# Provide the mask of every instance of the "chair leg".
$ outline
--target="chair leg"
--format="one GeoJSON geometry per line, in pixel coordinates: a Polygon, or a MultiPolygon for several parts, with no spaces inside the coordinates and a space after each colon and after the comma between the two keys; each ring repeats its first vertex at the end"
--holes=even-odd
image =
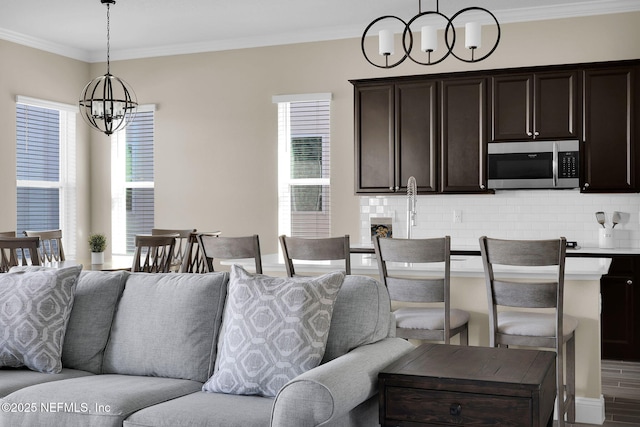
{"type": "Polygon", "coordinates": [[[566,404],[568,405],[567,412],[567,421],[570,423],[575,423],[575,418],[576,414],[575,407],[575,334],[566,342],[566,388],[567,400],[566,404]]]}
{"type": "Polygon", "coordinates": [[[556,413],[558,421],[557,426],[560,427],[565,427],[565,407],[564,389],[565,391],[564,382],[564,356],[562,340],[563,339],[559,338],[556,350],[556,391],[557,389],[556,398],[556,413]]]}
{"type": "Polygon", "coordinates": [[[467,346],[468,346],[468,324],[460,333],[459,335],[460,345],[467,346]]]}

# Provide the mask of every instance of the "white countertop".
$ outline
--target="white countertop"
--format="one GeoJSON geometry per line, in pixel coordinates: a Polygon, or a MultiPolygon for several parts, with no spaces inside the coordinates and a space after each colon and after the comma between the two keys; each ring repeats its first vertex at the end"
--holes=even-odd
{"type": "MultiPolygon", "coordinates": [[[[608,249],[596,247],[581,247],[577,249],[566,248],[567,257],[593,257],[628,256],[640,256],[640,248],[616,248],[608,249]]],[[[480,254],[480,249],[478,245],[468,246],[452,245],[451,250],[454,255],[458,252],[463,252],[467,253],[474,252],[478,255],[480,254]]],[[[357,252],[373,252],[373,245],[352,245],[352,251],[357,252]]]]}
{"type": "MultiPolygon", "coordinates": [[[[611,262],[610,258],[576,258],[566,258],[565,275],[565,280],[577,280],[588,281],[599,280],[602,275],[607,273],[611,262]]],[[[472,255],[451,255],[451,277],[484,277],[484,271],[481,257],[472,255]]],[[[550,278],[555,276],[555,269],[551,267],[526,267],[494,266],[494,271],[497,276],[517,278],[522,277],[529,277],[550,278]]],[[[405,275],[409,276],[413,273],[417,275],[423,275],[443,269],[443,263],[435,264],[388,263],[387,268],[390,274],[405,275]]],[[[374,254],[351,254],[351,269],[353,274],[378,276],[378,265],[374,254]]],[[[344,269],[344,262],[338,261],[293,261],[297,272],[319,273],[344,269]]],[[[284,272],[285,268],[283,260],[279,254],[268,254],[262,256],[263,271],[267,274],[271,272],[284,272]]],[[[224,261],[223,264],[240,264],[252,271],[254,262],[250,260],[232,260],[224,261]]]]}

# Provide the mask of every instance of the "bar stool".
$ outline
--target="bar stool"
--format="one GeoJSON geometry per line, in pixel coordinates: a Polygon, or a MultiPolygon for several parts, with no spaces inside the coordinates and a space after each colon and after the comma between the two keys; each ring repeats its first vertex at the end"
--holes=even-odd
{"type": "Polygon", "coordinates": [[[430,306],[401,307],[393,312],[396,319],[396,336],[409,339],[444,341],[448,345],[451,337],[460,334],[460,345],[468,345],[468,324],[470,317],[469,312],[450,307],[450,237],[426,239],[413,239],[381,238],[375,235],[374,245],[381,280],[388,290],[392,300],[397,301],[417,303],[430,303],[430,306]],[[401,277],[388,274],[387,262],[414,263],[445,263],[442,272],[435,272],[427,277],[401,277]],[[439,303],[435,308],[433,303],[439,303]]]}
{"type": "Polygon", "coordinates": [[[214,271],[213,259],[246,259],[253,258],[255,263],[255,272],[262,275],[262,265],[259,239],[258,235],[235,237],[221,237],[217,235],[205,234],[200,234],[198,237],[199,244],[206,263],[208,273],[214,271]]]}
{"type": "Polygon", "coordinates": [[[349,235],[339,237],[317,238],[310,238],[290,237],[282,234],[279,238],[284,257],[285,265],[288,277],[292,277],[296,275],[293,260],[323,261],[338,260],[344,260],[345,274],[351,275],[350,252],[350,240],[349,235]]]}
{"type": "Polygon", "coordinates": [[[565,412],[569,423],[575,423],[575,331],[578,325],[578,320],[563,313],[563,299],[566,245],[565,237],[549,240],[505,240],[488,238],[484,236],[479,239],[485,275],[489,309],[490,346],[517,346],[551,348],[556,352],[557,415],[558,419],[558,426],[563,427],[565,423],[565,412]],[[549,281],[514,281],[496,278],[494,272],[494,265],[531,267],[544,266],[555,266],[553,279],[549,281]],[[512,311],[498,310],[498,307],[511,307],[526,308],[528,311],[512,311]],[[564,377],[564,366],[566,362],[566,383],[564,377]],[[555,312],[548,312],[551,307],[555,312]]]}

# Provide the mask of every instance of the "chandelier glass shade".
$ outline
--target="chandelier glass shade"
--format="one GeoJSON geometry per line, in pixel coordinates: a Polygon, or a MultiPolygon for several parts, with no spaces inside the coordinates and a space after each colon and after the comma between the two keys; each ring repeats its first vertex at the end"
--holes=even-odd
{"type": "Polygon", "coordinates": [[[115,0],[100,0],[102,4],[107,4],[107,73],[92,80],[82,90],[79,102],[80,113],[85,122],[94,129],[109,135],[124,128],[134,119],[138,104],[134,91],[126,82],[110,73],[110,5],[115,4],[115,0]]]}
{"type": "Polygon", "coordinates": [[[419,13],[407,22],[397,16],[389,15],[382,16],[372,21],[364,30],[361,41],[361,47],[363,55],[370,64],[379,68],[392,68],[402,63],[408,58],[417,64],[426,66],[438,64],[450,56],[454,57],[464,62],[470,63],[482,61],[491,55],[496,49],[499,43],[501,34],[500,25],[495,15],[488,10],[480,7],[467,7],[457,12],[450,18],[439,11],[439,0],[436,0],[436,10],[422,12],[422,1],[419,0],[419,13]],[[483,25],[471,19],[480,18],[483,22],[487,22],[495,29],[487,31],[494,40],[489,49],[484,49],[479,57],[475,52],[480,50],[482,46],[483,25]],[[367,36],[374,34],[378,28],[378,54],[383,57],[384,63],[373,60],[374,56],[367,52],[366,43],[367,36]],[[456,37],[456,26],[464,28],[464,48],[470,51],[470,55],[463,54],[464,49],[455,49],[457,40],[463,37],[456,37]],[[396,32],[401,34],[402,51],[396,56],[395,37],[396,32]],[[419,34],[419,49],[414,35],[419,34]]]}

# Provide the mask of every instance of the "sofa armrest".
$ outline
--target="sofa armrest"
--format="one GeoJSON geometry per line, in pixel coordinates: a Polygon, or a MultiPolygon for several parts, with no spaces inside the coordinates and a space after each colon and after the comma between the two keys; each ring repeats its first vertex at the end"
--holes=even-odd
{"type": "Polygon", "coordinates": [[[338,419],[377,393],[378,373],[388,365],[416,347],[401,338],[387,338],[375,343],[359,347],[346,354],[302,374],[285,384],[276,397],[273,405],[271,427],[309,427],[322,425],[328,421],[338,419]]]}

